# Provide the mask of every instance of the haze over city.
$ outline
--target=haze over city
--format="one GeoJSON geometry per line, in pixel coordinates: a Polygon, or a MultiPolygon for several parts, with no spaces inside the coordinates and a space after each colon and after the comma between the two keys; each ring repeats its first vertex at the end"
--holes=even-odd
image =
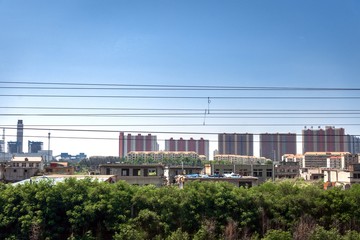
{"type": "Polygon", "coordinates": [[[297,133],[298,152],[301,152],[301,132],[304,128],[332,126],[345,128],[346,134],[360,136],[358,120],[359,91],[360,29],[359,3],[355,1],[303,1],[299,2],[279,1],[109,1],[105,2],[95,1],[16,1],[0,1],[0,101],[0,127],[5,129],[6,141],[16,141],[16,124],[20,118],[24,123],[24,141],[43,141],[46,149],[48,133],[51,132],[51,148],[56,156],[64,151],[74,154],[84,152],[88,155],[119,156],[119,131],[158,135],[160,149],[164,149],[164,140],[171,138],[202,138],[210,140],[210,155],[217,147],[217,133],[255,133],[254,155],[259,155],[258,133],[297,133]]]}

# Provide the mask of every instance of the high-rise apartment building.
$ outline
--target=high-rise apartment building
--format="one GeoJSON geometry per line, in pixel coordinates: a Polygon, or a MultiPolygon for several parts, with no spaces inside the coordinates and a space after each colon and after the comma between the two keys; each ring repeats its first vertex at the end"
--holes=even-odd
{"type": "Polygon", "coordinates": [[[346,146],[345,141],[345,132],[344,128],[337,128],[329,126],[326,126],[325,130],[320,128],[316,129],[310,128],[302,130],[303,148],[303,154],[307,152],[345,152],[348,146],[346,146]]]}
{"type": "Polygon", "coordinates": [[[223,134],[218,134],[218,154],[222,155],[224,154],[253,156],[253,134],[246,133],[242,134],[233,133],[221,133],[223,134]]]}
{"type": "Polygon", "coordinates": [[[265,134],[260,134],[260,156],[263,157],[277,161],[281,161],[283,155],[286,154],[296,154],[296,134],[294,133],[263,133],[265,134]]]}
{"type": "Polygon", "coordinates": [[[356,136],[348,135],[346,135],[345,138],[345,143],[347,147],[348,148],[345,148],[346,151],[351,153],[354,154],[360,153],[360,138],[356,136]]]}
{"type": "Polygon", "coordinates": [[[38,152],[43,150],[43,142],[32,141],[28,141],[28,153],[38,153],[38,152]]]}
{"type": "Polygon", "coordinates": [[[23,153],[23,120],[18,120],[17,125],[17,153],[23,153]]]}
{"type": "Polygon", "coordinates": [[[157,151],[159,150],[159,146],[157,142],[157,136],[151,135],[152,134],[144,135],[139,134],[137,135],[125,134],[124,132],[120,132],[119,139],[119,157],[122,158],[126,157],[128,152],[135,151],[157,151]]]}
{"type": "Polygon", "coordinates": [[[200,155],[204,155],[209,161],[209,140],[203,140],[205,139],[201,138],[198,140],[191,138],[189,140],[181,138],[177,140],[178,139],[169,138],[171,139],[165,140],[165,151],[178,152],[183,152],[193,151],[200,155]]]}

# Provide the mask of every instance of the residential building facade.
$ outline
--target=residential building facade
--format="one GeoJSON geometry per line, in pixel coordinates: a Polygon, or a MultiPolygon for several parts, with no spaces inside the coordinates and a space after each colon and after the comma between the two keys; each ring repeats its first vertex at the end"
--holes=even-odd
{"type": "Polygon", "coordinates": [[[311,129],[305,129],[302,131],[303,145],[303,154],[307,152],[345,152],[348,147],[345,143],[345,128],[337,128],[329,126],[326,126],[324,130],[319,127],[318,129],[309,128],[311,129]]]}
{"type": "Polygon", "coordinates": [[[219,154],[214,156],[214,161],[225,161],[230,163],[241,164],[264,164],[268,161],[272,161],[271,160],[264,157],[247,156],[237,155],[225,154],[221,155],[219,154]]]}
{"type": "Polygon", "coordinates": [[[165,151],[170,151],[178,152],[183,151],[187,152],[192,151],[197,153],[200,155],[205,155],[207,160],[209,160],[209,140],[205,140],[201,137],[198,141],[192,138],[188,139],[179,138],[181,139],[175,139],[171,138],[167,140],[165,140],[165,151]]]}
{"type": "Polygon", "coordinates": [[[128,153],[126,159],[130,162],[134,162],[138,159],[143,159],[146,163],[146,159],[153,160],[156,162],[162,162],[165,160],[180,160],[185,158],[196,159],[203,159],[206,157],[202,155],[202,157],[197,153],[193,151],[184,152],[184,151],[177,152],[171,151],[132,151],[128,153]]]}
{"type": "Polygon", "coordinates": [[[205,168],[206,170],[211,172],[206,172],[206,174],[213,175],[220,175],[229,174],[231,173],[238,174],[241,176],[248,176],[257,177],[258,179],[258,183],[261,183],[273,178],[273,165],[271,164],[212,164],[211,163],[210,168],[205,168]]]}
{"type": "Polygon", "coordinates": [[[44,161],[42,157],[28,157],[24,156],[22,157],[18,157],[14,156],[11,160],[6,166],[4,170],[3,178],[5,178],[3,180],[7,182],[15,182],[23,180],[32,177],[44,169],[44,161]]]}
{"type": "Polygon", "coordinates": [[[159,146],[157,142],[157,136],[151,135],[152,134],[144,135],[139,134],[137,135],[125,134],[124,132],[120,132],[119,139],[119,157],[121,158],[125,158],[129,152],[134,151],[157,151],[159,150],[159,146]]]}
{"type": "Polygon", "coordinates": [[[162,186],[167,184],[166,179],[164,175],[164,166],[160,164],[137,165],[127,164],[103,164],[99,166],[101,175],[115,175],[117,180],[123,180],[133,185],[149,185],[162,186]]]}
{"type": "Polygon", "coordinates": [[[343,169],[348,169],[349,165],[359,163],[359,155],[357,154],[352,154],[348,152],[308,152],[304,154],[304,166],[302,167],[309,168],[322,168],[343,169]]]}
{"type": "Polygon", "coordinates": [[[282,157],[282,162],[297,162],[299,164],[300,168],[304,167],[305,163],[304,162],[304,155],[302,154],[284,154],[282,157]]]}
{"type": "Polygon", "coordinates": [[[260,134],[260,156],[263,157],[279,162],[284,154],[295,154],[297,153],[296,146],[296,134],[294,133],[262,133],[264,134],[260,134]]]}
{"type": "Polygon", "coordinates": [[[227,154],[236,155],[242,155],[253,156],[253,134],[245,133],[240,134],[236,133],[221,133],[223,134],[218,134],[218,153],[221,155],[227,154]]]}
{"type": "Polygon", "coordinates": [[[346,151],[352,153],[352,154],[356,154],[360,153],[360,138],[356,136],[348,135],[346,135],[345,138],[345,142],[347,147],[346,151]]]}

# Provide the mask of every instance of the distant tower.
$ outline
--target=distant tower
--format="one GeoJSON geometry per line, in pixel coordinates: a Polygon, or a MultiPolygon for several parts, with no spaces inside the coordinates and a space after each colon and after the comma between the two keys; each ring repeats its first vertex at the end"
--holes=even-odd
{"type": "Polygon", "coordinates": [[[22,120],[18,120],[17,125],[17,153],[23,153],[23,122],[22,120]]]}

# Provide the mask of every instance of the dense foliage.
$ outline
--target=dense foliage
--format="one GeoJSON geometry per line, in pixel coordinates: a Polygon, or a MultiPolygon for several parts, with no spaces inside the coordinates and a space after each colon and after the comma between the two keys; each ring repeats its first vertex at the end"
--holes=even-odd
{"type": "Polygon", "coordinates": [[[197,182],[186,184],[183,191],[176,187],[166,187],[158,188],[151,186],[142,187],[129,185],[123,182],[111,184],[86,180],[77,181],[72,178],[64,182],[54,185],[49,182],[43,182],[16,186],[0,184],[0,239],[170,239],[288,239],[360,239],[360,185],[355,185],[349,190],[332,189],[324,191],[319,186],[306,184],[302,182],[286,181],[274,183],[269,182],[249,189],[236,187],[226,183],[203,183],[197,182]]]}

